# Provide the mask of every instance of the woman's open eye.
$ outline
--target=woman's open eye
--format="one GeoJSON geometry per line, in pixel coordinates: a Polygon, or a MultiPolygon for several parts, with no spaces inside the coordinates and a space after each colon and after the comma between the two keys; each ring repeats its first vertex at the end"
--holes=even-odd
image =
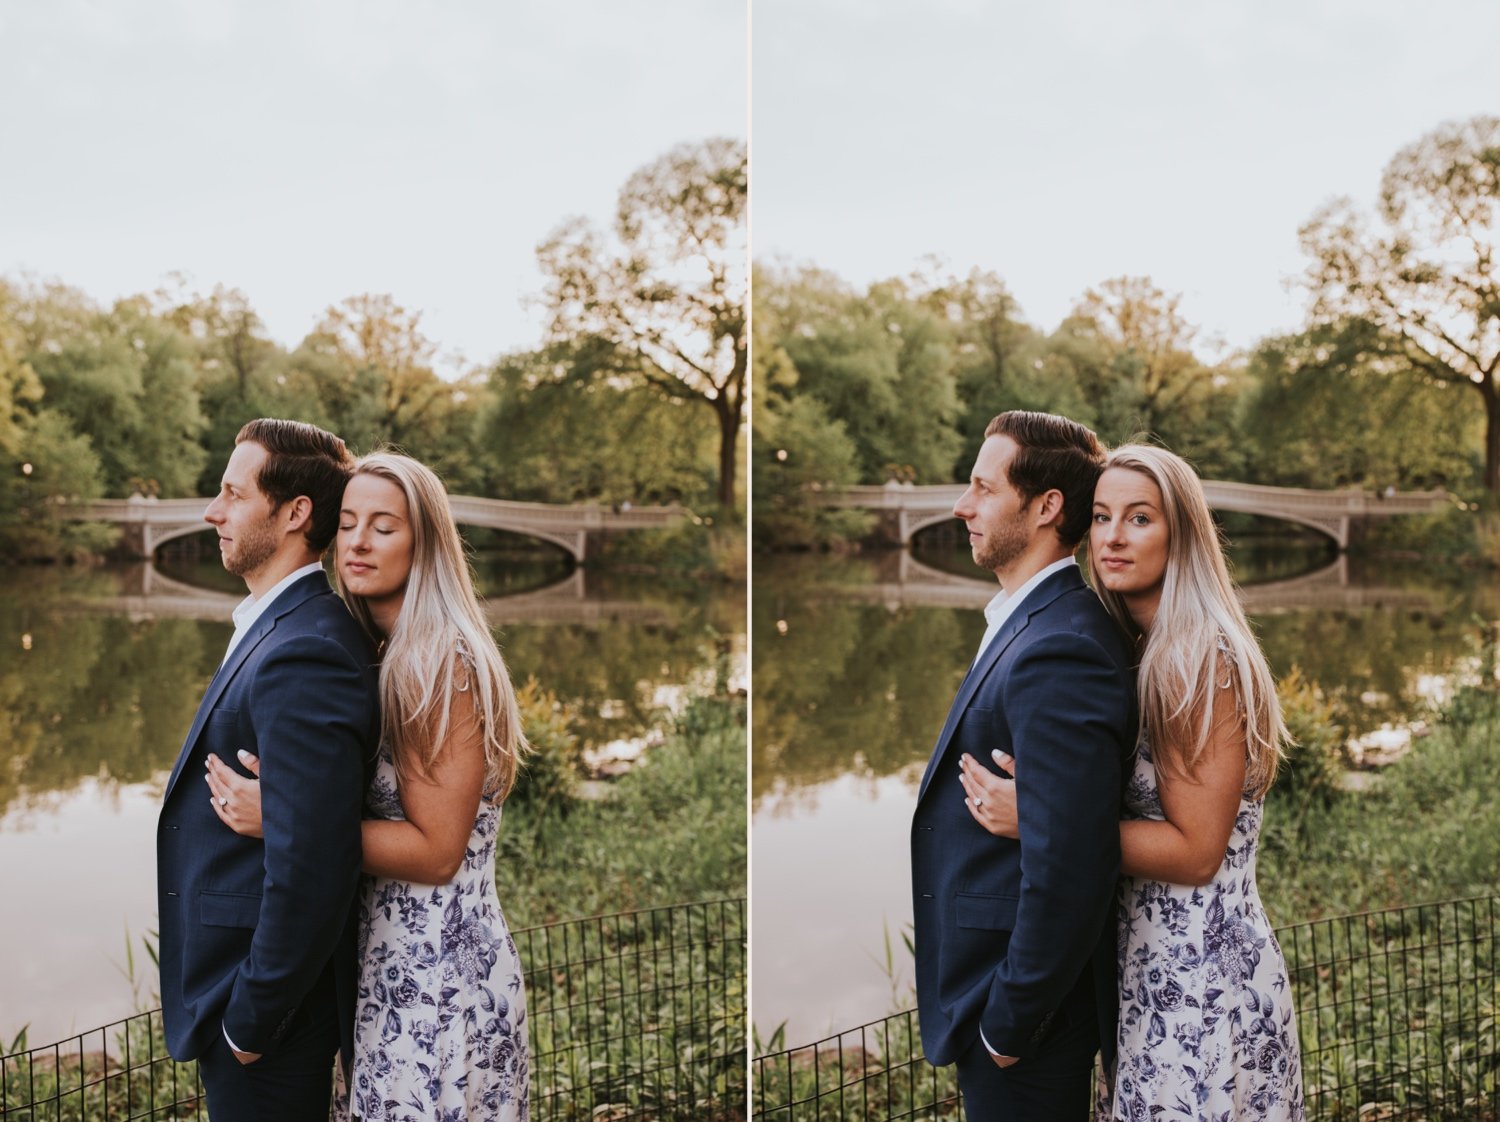
{"type": "Polygon", "coordinates": [[[1100,524],[1108,521],[1108,515],[1102,512],[1094,512],[1092,519],[1095,524],[1100,524]]]}
{"type": "Polygon", "coordinates": [[[1142,526],[1149,524],[1149,518],[1144,514],[1138,513],[1133,516],[1131,520],[1135,525],[1142,526]]]}

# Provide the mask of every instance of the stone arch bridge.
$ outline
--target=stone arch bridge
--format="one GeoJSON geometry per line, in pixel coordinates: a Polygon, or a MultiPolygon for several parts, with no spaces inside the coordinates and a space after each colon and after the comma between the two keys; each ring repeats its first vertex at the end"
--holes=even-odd
{"type": "MultiPolygon", "coordinates": [[[[1332,539],[1341,551],[1348,547],[1351,524],[1361,519],[1437,512],[1454,502],[1446,491],[1383,493],[1354,490],[1323,491],[1204,480],[1203,487],[1211,509],[1259,515],[1307,526],[1332,539]]],[[[818,505],[868,510],[880,514],[901,544],[908,547],[917,531],[952,520],[952,508],[965,489],[963,484],[915,486],[906,485],[858,486],[823,493],[814,500],[818,505]]]]}
{"type": "MultiPolygon", "coordinates": [[[[668,526],[689,515],[681,506],[613,508],[597,504],[567,505],[511,501],[467,496],[449,496],[453,515],[458,524],[500,529],[549,542],[567,551],[577,563],[584,563],[599,541],[615,533],[668,526]]],[[[136,558],[149,559],[158,547],[171,540],[212,529],[202,518],[209,498],[157,500],[137,497],[126,500],[103,500],[70,505],[65,516],[73,520],[109,523],[123,527],[122,544],[136,558]]]]}

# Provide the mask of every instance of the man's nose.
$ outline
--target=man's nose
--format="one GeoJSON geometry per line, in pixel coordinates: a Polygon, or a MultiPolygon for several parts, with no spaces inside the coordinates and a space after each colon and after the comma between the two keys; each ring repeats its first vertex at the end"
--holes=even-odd
{"type": "Polygon", "coordinates": [[[220,496],[216,496],[213,500],[211,500],[205,509],[202,516],[205,521],[215,525],[221,524],[224,519],[221,510],[220,496]]]}

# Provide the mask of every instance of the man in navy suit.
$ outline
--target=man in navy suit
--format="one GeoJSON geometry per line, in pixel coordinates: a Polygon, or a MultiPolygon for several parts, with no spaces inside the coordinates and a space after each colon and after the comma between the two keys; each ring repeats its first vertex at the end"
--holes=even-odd
{"type": "Polygon", "coordinates": [[[157,851],[162,1003],[167,1045],[174,1059],[198,1059],[213,1121],[328,1119],[334,1053],[351,1054],[355,977],[353,902],[361,858],[360,825],[365,773],[378,739],[377,669],[371,644],[329,586],[319,560],[337,532],[341,496],[354,461],[340,439],[309,424],[259,419],[244,426],[205,519],[216,528],[225,569],[244,578],[251,595],[234,611],[235,630],[226,654],[199,707],[167,786],[159,821],[157,851]],[[259,756],[264,839],[241,837],[220,819],[223,810],[201,781],[210,754],[234,768],[240,751],[259,756]]]}
{"type": "Polygon", "coordinates": [[[1092,432],[1062,417],[1016,411],[993,418],[955,515],[965,522],[975,563],[995,573],[1002,589],[986,609],[987,631],[938,738],[920,789],[911,832],[917,992],[924,1053],[934,1065],[955,1063],[969,1121],[1087,1119],[1092,1060],[1101,1044],[1111,1054],[1117,1010],[1113,900],[1119,864],[1119,824],[1124,766],[1133,750],[1138,722],[1130,647],[1080,575],[1073,553],[1087,533],[1104,452],[1092,432]],[[960,763],[989,765],[995,749],[1015,757],[1020,841],[994,837],[977,822],[961,784],[960,763]]]}

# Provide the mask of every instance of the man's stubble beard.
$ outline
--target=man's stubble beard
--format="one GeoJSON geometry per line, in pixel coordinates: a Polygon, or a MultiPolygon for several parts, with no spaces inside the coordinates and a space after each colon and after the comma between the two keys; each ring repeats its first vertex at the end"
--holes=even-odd
{"type": "Polygon", "coordinates": [[[980,568],[995,573],[1008,566],[1024,554],[1029,544],[1025,529],[1018,522],[1009,522],[994,534],[987,534],[980,546],[974,550],[973,559],[980,568]]]}
{"type": "Polygon", "coordinates": [[[278,544],[274,530],[272,517],[268,518],[237,535],[232,543],[233,549],[221,558],[226,571],[235,576],[244,577],[260,568],[276,554],[278,544]]]}

